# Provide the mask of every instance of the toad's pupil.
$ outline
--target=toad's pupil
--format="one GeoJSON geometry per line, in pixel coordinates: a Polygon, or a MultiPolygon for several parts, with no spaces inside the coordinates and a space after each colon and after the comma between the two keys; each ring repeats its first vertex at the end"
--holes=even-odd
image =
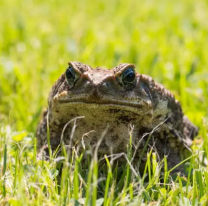
{"type": "Polygon", "coordinates": [[[74,79],[75,78],[75,74],[73,69],[74,68],[71,67],[67,68],[66,73],[66,78],[69,79],[74,79]]]}
{"type": "Polygon", "coordinates": [[[128,69],[124,71],[123,76],[123,81],[126,82],[130,82],[130,83],[134,81],[135,79],[135,73],[133,69],[132,68],[128,68],[128,69]]]}

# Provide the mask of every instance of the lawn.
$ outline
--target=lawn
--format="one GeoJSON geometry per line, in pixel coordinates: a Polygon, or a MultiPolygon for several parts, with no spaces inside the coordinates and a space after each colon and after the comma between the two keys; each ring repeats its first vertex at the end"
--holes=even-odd
{"type": "Polygon", "coordinates": [[[0,0],[0,7],[0,205],[123,205],[208,205],[208,169],[198,161],[200,154],[208,158],[208,106],[208,51],[208,2],[204,0],[193,1],[187,0],[164,1],[140,0],[121,1],[91,0],[47,1],[33,0],[0,0]],[[176,176],[174,180],[170,180],[169,173],[165,170],[165,176],[161,182],[162,174],[160,168],[160,163],[155,160],[155,154],[148,153],[147,172],[149,176],[149,181],[145,181],[145,177],[137,175],[129,164],[124,170],[118,167],[112,168],[107,157],[105,157],[106,165],[100,165],[95,156],[91,162],[83,164],[82,157],[74,154],[69,163],[64,163],[61,179],[58,177],[57,163],[53,158],[49,162],[37,160],[35,132],[43,110],[47,105],[47,99],[51,86],[66,69],[68,61],[78,61],[88,64],[94,67],[99,66],[110,68],[124,62],[134,63],[139,73],[148,74],[171,91],[181,103],[184,112],[194,124],[200,128],[199,136],[194,140],[193,148],[193,154],[190,158],[187,177],[176,176]],[[154,162],[152,167],[150,161],[154,162]]]}

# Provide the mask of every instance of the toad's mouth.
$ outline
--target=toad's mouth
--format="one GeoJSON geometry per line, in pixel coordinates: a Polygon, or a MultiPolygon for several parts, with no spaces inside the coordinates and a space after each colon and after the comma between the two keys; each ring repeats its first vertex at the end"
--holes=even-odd
{"type": "Polygon", "coordinates": [[[65,104],[83,104],[90,105],[111,106],[131,107],[142,108],[146,108],[151,109],[152,107],[152,102],[149,100],[144,100],[137,97],[135,98],[132,97],[130,98],[123,97],[122,99],[120,98],[115,99],[115,98],[110,97],[106,96],[98,97],[85,95],[81,95],[71,96],[67,95],[67,93],[63,92],[62,93],[55,95],[53,98],[54,103],[65,104]]]}
{"type": "Polygon", "coordinates": [[[53,99],[54,105],[59,106],[67,107],[67,106],[76,108],[89,109],[96,109],[105,111],[110,110],[114,110],[127,111],[139,114],[143,113],[143,114],[151,112],[153,110],[152,103],[150,100],[143,100],[139,98],[131,98],[115,99],[107,97],[97,98],[97,97],[82,95],[70,96],[65,93],[61,93],[59,94],[54,96],[53,99]]]}
{"type": "Polygon", "coordinates": [[[146,108],[147,110],[147,106],[150,110],[150,106],[148,104],[144,103],[143,104],[139,103],[128,102],[120,101],[98,101],[100,102],[92,101],[81,101],[83,100],[76,101],[72,100],[74,101],[59,101],[60,104],[77,105],[82,105],[88,107],[105,107],[120,108],[126,110],[128,110],[128,108],[137,109],[141,109],[141,110],[146,108]]]}

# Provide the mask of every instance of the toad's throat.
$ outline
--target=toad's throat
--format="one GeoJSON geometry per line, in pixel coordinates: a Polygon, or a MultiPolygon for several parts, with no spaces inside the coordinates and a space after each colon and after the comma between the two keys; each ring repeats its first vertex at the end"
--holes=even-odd
{"type": "Polygon", "coordinates": [[[91,103],[81,102],[70,102],[66,101],[56,104],[53,105],[53,106],[55,110],[61,111],[67,115],[72,114],[71,118],[78,116],[85,116],[85,117],[89,116],[100,117],[100,115],[109,116],[109,119],[120,119],[120,116],[128,116],[133,118],[134,119],[139,119],[139,117],[143,117],[145,116],[151,118],[153,114],[153,110],[148,108],[141,105],[117,104],[109,103],[95,103],[89,102],[91,103]]]}

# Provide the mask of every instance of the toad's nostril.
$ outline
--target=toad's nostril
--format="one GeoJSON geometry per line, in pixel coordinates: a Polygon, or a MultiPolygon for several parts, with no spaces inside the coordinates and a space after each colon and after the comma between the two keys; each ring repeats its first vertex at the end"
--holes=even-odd
{"type": "Polygon", "coordinates": [[[108,82],[102,82],[99,86],[98,84],[98,88],[99,92],[104,93],[108,93],[110,89],[110,83],[108,82]]]}
{"type": "Polygon", "coordinates": [[[103,82],[102,86],[106,88],[110,87],[109,86],[109,83],[107,82],[103,82]]]}

